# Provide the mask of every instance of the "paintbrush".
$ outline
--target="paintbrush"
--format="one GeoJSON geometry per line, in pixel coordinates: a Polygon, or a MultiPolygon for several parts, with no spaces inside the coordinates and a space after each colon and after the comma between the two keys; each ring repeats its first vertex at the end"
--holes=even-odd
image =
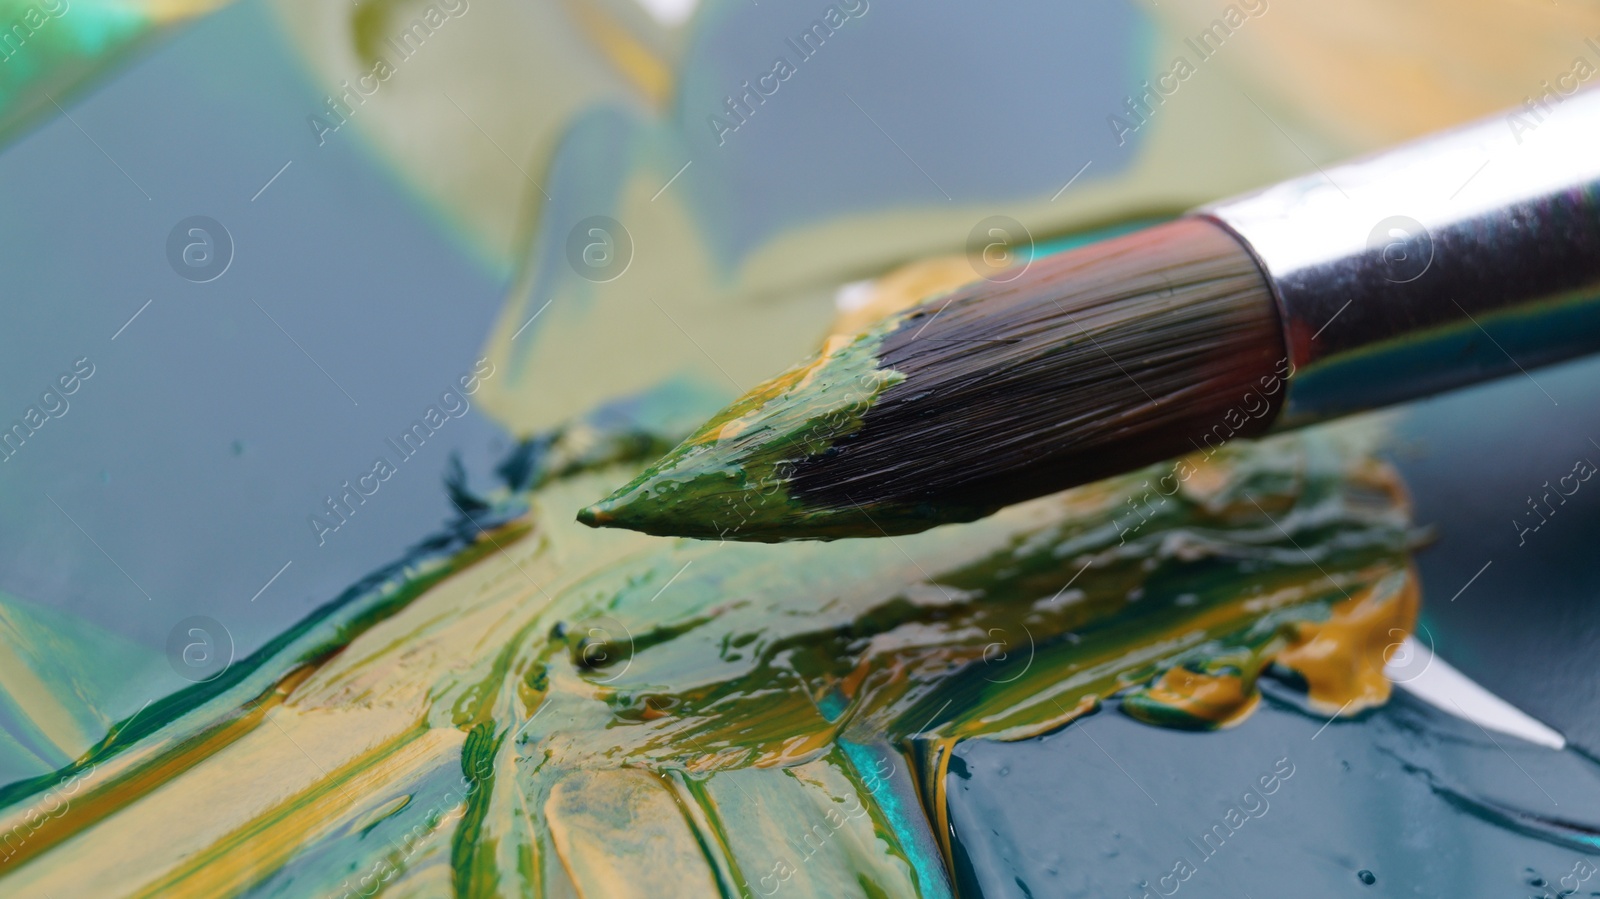
{"type": "Polygon", "coordinates": [[[1195,455],[1215,452],[1227,443],[1436,393],[1600,349],[1600,90],[1542,102],[1197,210],[1186,217],[1068,252],[1030,260],[1025,270],[968,285],[890,317],[853,338],[835,338],[820,356],[754,389],[625,487],[578,514],[581,522],[657,534],[764,542],[903,534],[987,515],[1004,506],[1186,454],[1166,475],[1152,477],[1152,494],[1171,495],[1195,470],[1195,455]]]}

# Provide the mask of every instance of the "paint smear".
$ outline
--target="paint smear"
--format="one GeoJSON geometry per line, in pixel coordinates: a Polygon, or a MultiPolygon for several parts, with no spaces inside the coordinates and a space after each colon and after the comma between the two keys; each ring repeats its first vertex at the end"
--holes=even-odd
{"type": "Polygon", "coordinates": [[[0,878],[11,895],[440,895],[658,895],[662,893],[947,895],[944,767],[963,740],[1020,740],[1053,731],[1116,696],[1127,714],[1153,724],[1199,730],[1236,724],[1248,715],[1264,678],[1303,692],[1311,708],[1356,711],[1388,697],[1381,652],[1391,628],[1409,631],[1417,612],[1408,511],[1393,472],[1370,457],[1379,429],[1361,423],[1220,450],[1171,497],[1150,494],[1151,470],[1016,506],[986,520],[904,538],[770,546],[673,540],[585,528],[569,518],[576,504],[623,483],[680,433],[652,433],[664,410],[710,402],[672,386],[523,444],[503,468],[506,485],[444,531],[214,681],[158,702],[55,774],[8,788],[0,878]]]}

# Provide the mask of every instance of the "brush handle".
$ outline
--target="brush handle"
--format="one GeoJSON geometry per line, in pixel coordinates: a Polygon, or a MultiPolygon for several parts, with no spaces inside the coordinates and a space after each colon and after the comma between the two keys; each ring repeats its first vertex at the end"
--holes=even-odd
{"type": "Polygon", "coordinates": [[[1290,427],[1403,401],[1600,350],[1600,89],[1564,95],[1552,92],[1522,108],[1198,210],[1196,214],[1218,222],[1243,242],[1259,263],[1279,303],[1293,373],[1277,426],[1290,427]]]}

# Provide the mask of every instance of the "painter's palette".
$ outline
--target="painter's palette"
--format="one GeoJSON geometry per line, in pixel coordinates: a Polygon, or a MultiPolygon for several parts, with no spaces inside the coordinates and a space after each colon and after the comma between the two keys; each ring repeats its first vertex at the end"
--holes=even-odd
{"type": "Polygon", "coordinates": [[[748,896],[1543,895],[1599,893],[1594,813],[1600,703],[1587,650],[1600,638],[1591,547],[1600,487],[1563,481],[1599,438],[1594,364],[1578,363],[1408,410],[1388,438],[1365,424],[1228,450],[1158,510],[1136,474],[903,540],[740,546],[588,531],[572,520],[736,393],[814,347],[870,279],[914,258],[982,276],[958,251],[996,222],[1023,259],[1044,238],[1181,209],[1306,167],[1285,133],[1318,135],[1318,159],[1476,113],[1480,81],[1520,93],[1561,68],[1527,48],[1600,30],[1577,5],[1449,6],[1489,48],[1369,14],[1369,52],[1357,70],[1301,38],[1324,31],[1319,5],[1241,3],[1225,12],[1120,2],[959,4],[677,2],[553,4],[309,0],[104,4],[12,4],[0,80],[0,251],[6,271],[0,421],[26,424],[0,471],[0,892],[8,896],[748,896]],[[1572,742],[1566,750],[1536,747],[1391,691],[1383,666],[1411,635],[1572,742]],[[1421,58],[1496,64],[1522,61],[1462,83],[1410,78],[1421,58]],[[1195,69],[1156,109],[1122,115],[1180,55],[1195,69]],[[1189,47],[1216,15],[1232,16],[1224,52],[1189,47]],[[161,45],[145,40],[178,16],[215,11],[161,45]]]}

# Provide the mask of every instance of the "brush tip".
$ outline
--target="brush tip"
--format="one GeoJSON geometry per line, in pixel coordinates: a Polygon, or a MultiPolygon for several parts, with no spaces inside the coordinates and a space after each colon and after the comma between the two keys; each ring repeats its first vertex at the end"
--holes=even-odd
{"type": "Polygon", "coordinates": [[[677,471],[669,464],[664,472],[654,468],[600,501],[580,510],[576,518],[585,525],[598,528],[622,528],[660,536],[684,536],[711,538],[718,537],[717,515],[711,513],[716,504],[707,500],[729,489],[728,477],[677,471]]]}
{"type": "Polygon", "coordinates": [[[579,510],[576,516],[577,521],[587,526],[596,528],[608,526],[615,521],[614,516],[605,500],[579,510]]]}
{"type": "Polygon", "coordinates": [[[878,368],[875,350],[883,332],[873,331],[857,336],[832,339],[820,355],[753,389],[624,487],[579,514],[579,520],[592,526],[625,528],[655,535],[760,542],[852,536],[867,524],[864,515],[847,503],[814,507],[788,491],[794,466],[804,459],[823,452],[860,426],[861,416],[881,392],[898,382],[898,374],[878,368]],[[841,519],[851,519],[850,526],[839,529],[841,519]]]}

